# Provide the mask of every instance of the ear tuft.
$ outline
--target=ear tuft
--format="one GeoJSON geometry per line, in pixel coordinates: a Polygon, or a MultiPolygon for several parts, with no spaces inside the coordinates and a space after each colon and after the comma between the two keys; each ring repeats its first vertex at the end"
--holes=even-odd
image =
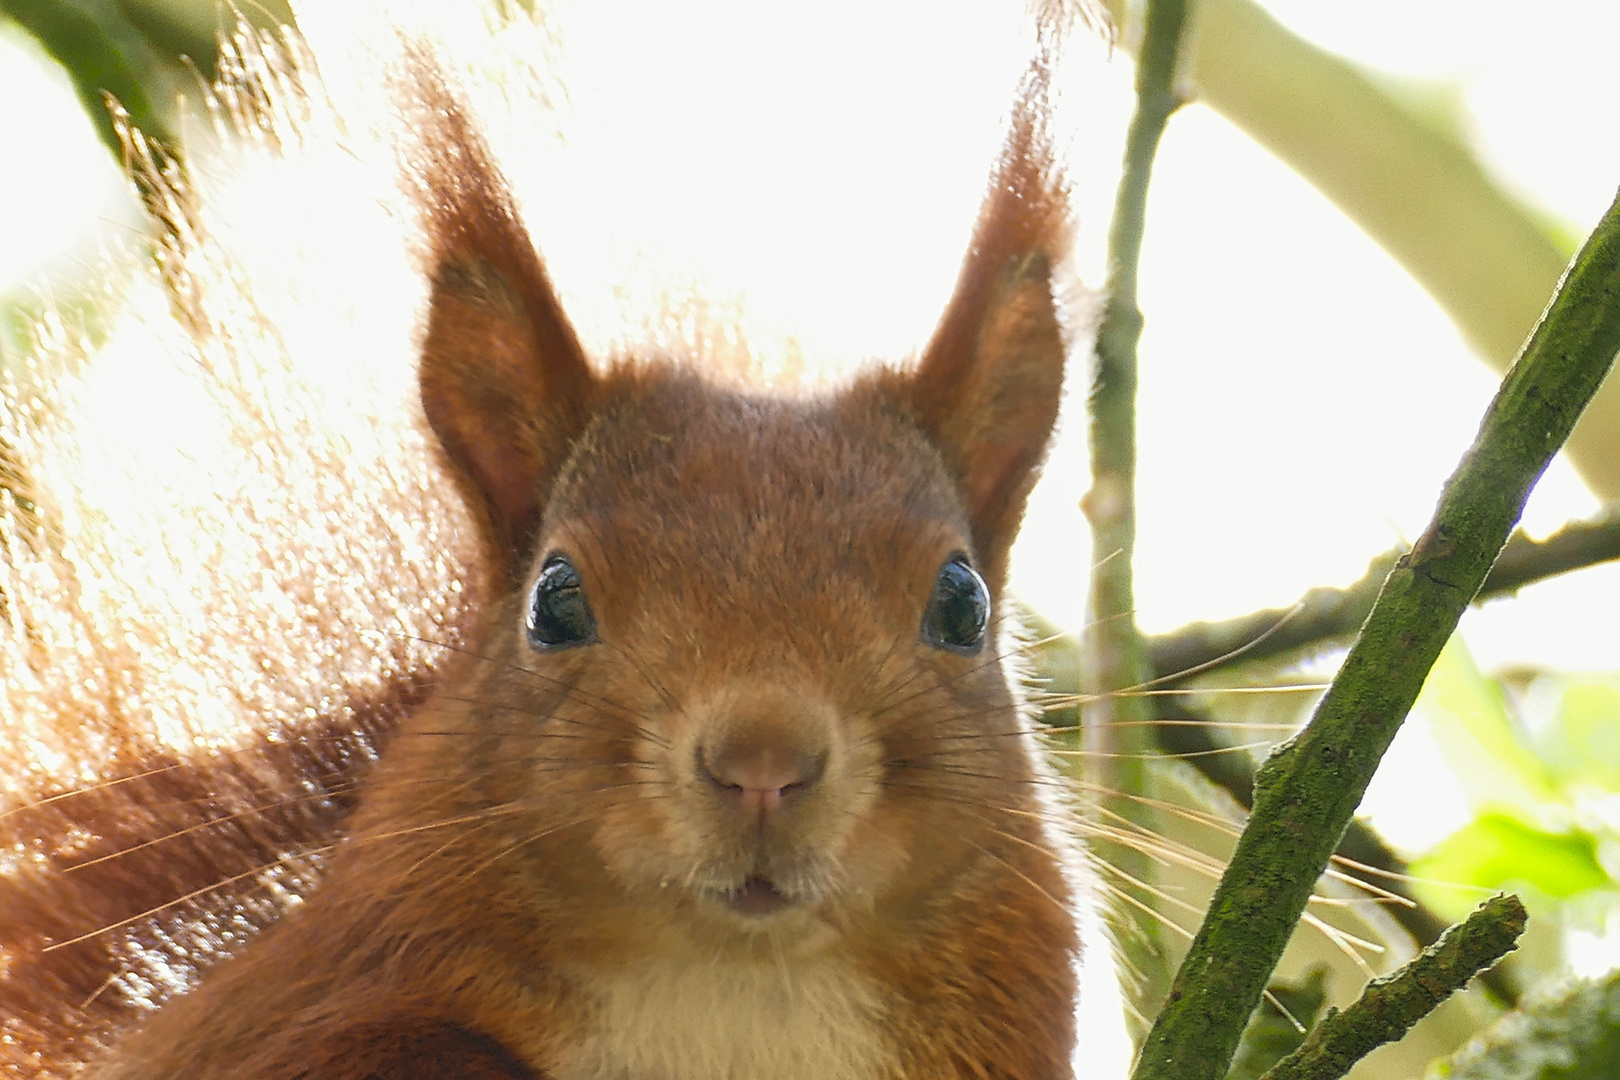
{"type": "Polygon", "coordinates": [[[548,487],[588,419],[597,381],[545,270],[516,213],[506,187],[462,108],[429,60],[417,56],[410,77],[419,142],[407,170],[427,226],[432,289],[420,371],[422,402],[428,422],[485,513],[494,546],[518,563],[527,559],[548,487]]]}
{"type": "Polygon", "coordinates": [[[1055,425],[1061,394],[1066,345],[1053,296],[1052,271],[1069,252],[1068,188],[1053,163],[1048,122],[1054,32],[1047,30],[1019,95],[1005,149],[976,226],[971,248],[948,306],[908,386],[912,409],[956,476],[971,522],[976,553],[987,578],[998,586],[1004,577],[1006,557],[1055,425]]]}

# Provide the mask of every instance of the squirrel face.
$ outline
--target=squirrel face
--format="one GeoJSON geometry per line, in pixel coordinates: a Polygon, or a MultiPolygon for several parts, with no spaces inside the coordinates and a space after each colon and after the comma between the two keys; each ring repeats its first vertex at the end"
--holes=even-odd
{"type": "Polygon", "coordinates": [[[512,590],[454,702],[433,703],[403,736],[413,753],[464,754],[451,771],[486,778],[445,816],[476,816],[480,806],[519,808],[484,827],[515,846],[501,863],[577,864],[579,887],[597,896],[583,911],[630,905],[680,923],[710,946],[805,950],[836,928],[913,908],[978,857],[983,833],[1016,809],[1034,776],[997,653],[993,602],[970,562],[971,526],[942,458],[900,407],[872,386],[824,401],[769,401],[711,387],[674,370],[630,371],[605,396],[553,484],[521,583],[512,590]],[[415,727],[467,733],[455,740],[410,734],[415,727]]]}
{"type": "MultiPolygon", "coordinates": [[[[966,869],[994,862],[1017,814],[1038,815],[1034,764],[992,635],[1010,542],[1057,412],[1064,350],[1049,279],[1066,233],[1060,191],[1050,174],[1035,101],[1019,118],[951,304],[917,369],[880,372],[829,398],[770,398],[713,386],[687,366],[628,360],[600,374],[587,359],[478,139],[428,72],[420,167],[435,283],[422,363],[423,409],[517,583],[489,621],[482,653],[404,730],[400,770],[470,777],[410,820],[475,821],[492,868],[533,860],[536,876],[593,902],[572,905],[568,919],[612,911],[588,938],[632,954],[645,944],[621,930],[628,911],[652,934],[669,925],[677,948],[801,951],[857,930],[876,936],[960,887],[966,869]],[[454,763],[422,764],[440,742],[454,763]]],[[[362,813],[357,831],[396,829],[408,806],[384,798],[362,813]]],[[[454,859],[450,840],[425,859],[454,859]]]]}

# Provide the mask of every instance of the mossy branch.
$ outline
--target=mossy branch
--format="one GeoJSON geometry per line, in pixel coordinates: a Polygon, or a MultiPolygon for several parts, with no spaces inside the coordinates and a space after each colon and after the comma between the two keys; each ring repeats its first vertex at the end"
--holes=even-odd
{"type": "Polygon", "coordinates": [[[1225,1072],[1243,1027],[1374,771],[1460,617],[1483,583],[1537,480],[1608,373],[1620,342],[1620,206],[1619,202],[1610,209],[1576,257],[1550,307],[1487,410],[1478,437],[1445,487],[1433,519],[1415,545],[1390,574],[1363,629],[1308,727],[1270,757],[1257,774],[1255,809],[1138,1061],[1134,1080],[1215,1080],[1225,1072]]]}
{"type": "MultiPolygon", "coordinates": [[[[1090,610],[1082,664],[1091,700],[1085,711],[1085,741],[1095,789],[1119,793],[1105,800],[1105,812],[1154,832],[1149,805],[1138,797],[1146,788],[1145,756],[1150,736],[1144,722],[1154,719],[1151,698],[1111,693],[1141,684],[1148,678],[1147,655],[1134,619],[1133,560],[1136,527],[1135,512],[1137,349],[1143,322],[1137,302],[1137,278],[1147,195],[1156,148],[1169,117],[1181,103],[1174,90],[1177,45],[1185,13],[1185,0],[1149,0],[1146,10],[1146,34],[1137,73],[1137,107],[1128,130],[1124,165],[1109,229],[1107,301],[1098,334],[1097,357],[1090,401],[1091,488],[1083,503],[1092,531],[1092,550],[1097,553],[1089,589],[1090,610]]],[[[1134,1012],[1152,1011],[1168,988],[1170,972],[1157,919],[1149,912],[1133,913],[1122,908],[1114,912],[1115,935],[1136,978],[1134,1012]]],[[[1147,858],[1125,844],[1110,844],[1100,853],[1123,878],[1147,885],[1153,869],[1147,858]]]]}
{"type": "MultiPolygon", "coordinates": [[[[1378,892],[1392,894],[1409,902],[1388,905],[1385,912],[1421,946],[1433,944],[1449,926],[1415,894],[1405,879],[1410,867],[1367,822],[1352,818],[1336,848],[1337,870],[1348,879],[1362,882],[1378,892]]],[[[1156,725],[1155,734],[1162,750],[1184,760],[1208,780],[1223,789],[1244,809],[1252,809],[1254,770],[1247,755],[1224,752],[1209,730],[1215,721],[1186,723],[1202,719],[1192,708],[1182,706],[1180,697],[1171,697],[1163,708],[1180,723],[1156,725]]],[[[1484,972],[1480,980],[1502,1004],[1517,1005],[1522,991],[1512,971],[1503,965],[1484,972]]]]}
{"type": "MultiPolygon", "coordinates": [[[[1314,588],[1290,608],[1264,611],[1212,624],[1194,624],[1147,640],[1150,668],[1157,679],[1173,678],[1181,670],[1209,671],[1227,658],[1240,664],[1350,636],[1365,620],[1382,582],[1400,557],[1394,550],[1373,560],[1366,576],[1345,589],[1314,588]]],[[[1504,548],[1475,599],[1475,603],[1563,573],[1620,558],[1620,509],[1590,519],[1571,523],[1541,542],[1516,531],[1504,548]]],[[[1208,727],[1185,722],[1200,717],[1195,707],[1180,697],[1160,698],[1160,717],[1173,717],[1176,723],[1155,725],[1154,736],[1161,750],[1182,757],[1209,780],[1226,790],[1244,809],[1252,806],[1254,769],[1247,755],[1224,753],[1208,727]]],[[[1414,902],[1390,907],[1388,912],[1421,946],[1435,942],[1447,925],[1418,900],[1399,879],[1408,868],[1368,824],[1352,819],[1335,854],[1378,871],[1376,885],[1414,902]]],[[[1521,993],[1509,967],[1499,965],[1482,974],[1482,981],[1499,1000],[1512,1006],[1521,993]]],[[[1354,865],[1339,868],[1352,879],[1364,876],[1354,865]]],[[[1055,683],[1051,690],[1062,694],[1068,688],[1055,683]]]]}
{"type": "Polygon", "coordinates": [[[1482,971],[1492,966],[1516,946],[1528,919],[1519,898],[1509,895],[1487,900],[1462,923],[1447,930],[1436,943],[1395,973],[1372,981],[1355,1003],[1342,1012],[1332,1011],[1308,1035],[1302,1045],[1266,1072],[1260,1080],[1339,1080],[1356,1062],[1378,1046],[1398,1040],[1416,1023],[1482,971]]]}

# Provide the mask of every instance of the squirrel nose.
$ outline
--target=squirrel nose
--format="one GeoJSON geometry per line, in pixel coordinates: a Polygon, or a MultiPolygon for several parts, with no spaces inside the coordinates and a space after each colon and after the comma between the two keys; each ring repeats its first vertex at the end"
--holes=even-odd
{"type": "Polygon", "coordinates": [[[826,771],[827,753],[814,754],[776,743],[763,744],[726,740],[717,746],[701,746],[697,754],[697,773],[723,799],[750,817],[778,810],[784,802],[813,788],[826,771]]]}

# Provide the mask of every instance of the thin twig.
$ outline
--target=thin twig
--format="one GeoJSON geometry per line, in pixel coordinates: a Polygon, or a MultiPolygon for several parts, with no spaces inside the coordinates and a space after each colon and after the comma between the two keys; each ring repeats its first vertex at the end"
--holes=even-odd
{"type": "Polygon", "coordinates": [[[1515,947],[1526,926],[1526,912],[1516,896],[1498,896],[1486,901],[1462,923],[1447,930],[1436,943],[1398,971],[1369,983],[1358,1001],[1342,1012],[1332,1010],[1309,1034],[1302,1045],[1267,1071],[1260,1080],[1337,1080],[1372,1049],[1400,1038],[1417,1022],[1483,970],[1490,968],[1515,947]]]}
{"type": "MultiPolygon", "coordinates": [[[[1223,656],[1244,663],[1350,636],[1364,623],[1380,587],[1402,554],[1396,549],[1374,558],[1362,579],[1344,589],[1313,588],[1288,608],[1261,611],[1216,623],[1194,623],[1147,640],[1150,663],[1155,676],[1166,677],[1195,669],[1205,671],[1221,666],[1223,656]]],[[[1620,512],[1619,508],[1587,521],[1571,523],[1543,541],[1534,541],[1517,531],[1510,540],[1475,598],[1479,602],[1570,571],[1620,559],[1620,512]]]]}
{"type": "MultiPolygon", "coordinates": [[[[1092,531],[1092,551],[1105,556],[1094,563],[1089,594],[1092,628],[1084,658],[1087,687],[1096,703],[1086,708],[1085,739],[1099,789],[1139,793],[1145,788],[1145,765],[1141,753],[1150,737],[1143,723],[1154,717],[1150,698],[1109,693],[1141,684],[1148,675],[1146,650],[1134,620],[1132,566],[1136,527],[1135,508],[1137,349],[1144,319],[1137,303],[1137,277],[1147,194],[1156,148],[1169,117],[1182,102],[1173,91],[1177,44],[1184,15],[1184,0],[1148,0],[1144,41],[1137,69],[1137,107],[1128,130],[1124,165],[1109,229],[1107,304],[1098,333],[1096,366],[1090,399],[1092,487],[1083,503],[1092,531]]],[[[1137,975],[1136,1005],[1152,1009],[1167,990],[1170,975],[1156,919],[1149,915],[1115,931],[1128,965],[1137,975]]],[[[1147,888],[1152,869],[1145,857],[1123,845],[1109,845],[1104,857],[1147,888]]],[[[1151,811],[1139,801],[1116,797],[1104,808],[1151,829],[1151,811]]],[[[1131,914],[1120,910],[1115,917],[1130,920],[1131,914]]]]}

